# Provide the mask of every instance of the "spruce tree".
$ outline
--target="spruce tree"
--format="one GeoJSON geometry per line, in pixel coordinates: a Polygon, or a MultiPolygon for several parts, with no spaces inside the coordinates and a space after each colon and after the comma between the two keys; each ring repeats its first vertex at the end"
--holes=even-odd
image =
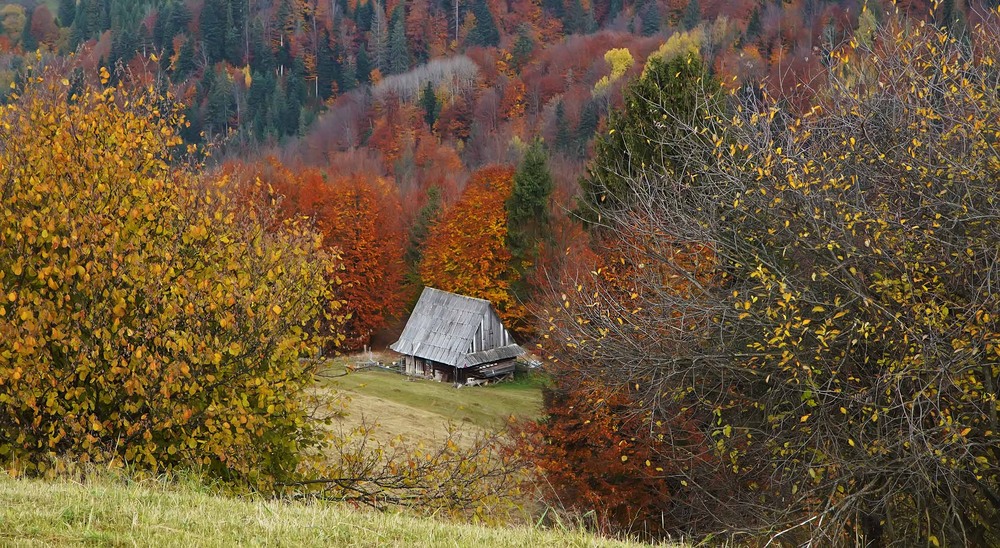
{"type": "Polygon", "coordinates": [[[393,12],[391,20],[388,43],[388,53],[389,57],[388,66],[388,74],[399,74],[405,72],[409,69],[410,59],[410,54],[405,33],[405,24],[403,4],[399,4],[393,12]]]}
{"type": "Polygon", "coordinates": [[[701,21],[701,12],[699,2],[698,0],[690,0],[682,18],[682,24],[685,30],[693,30],[701,21]]]}
{"type": "Polygon", "coordinates": [[[439,113],[440,109],[440,105],[436,96],[432,82],[428,80],[426,87],[422,90],[420,98],[420,104],[424,111],[424,119],[427,124],[428,128],[432,129],[439,113]]]}
{"type": "Polygon", "coordinates": [[[187,35],[179,53],[174,68],[173,77],[173,81],[178,82],[183,80],[195,70],[195,50],[194,39],[187,35]]]}
{"type": "Polygon", "coordinates": [[[225,50],[227,31],[226,19],[227,7],[224,0],[206,0],[201,11],[200,24],[201,41],[203,45],[204,51],[210,65],[217,63],[225,58],[225,50]]]}
{"type": "Polygon", "coordinates": [[[526,301],[531,298],[532,289],[528,281],[528,274],[535,268],[541,244],[551,240],[549,202],[553,187],[553,180],[547,165],[545,152],[540,142],[536,140],[527,151],[514,176],[514,183],[511,195],[506,204],[508,219],[507,247],[511,254],[512,267],[520,274],[512,286],[514,293],[519,299],[526,301]]]}
{"type": "Polygon", "coordinates": [[[60,26],[66,28],[70,27],[74,23],[77,7],[76,0],[60,0],[57,14],[60,26]]]}
{"type": "Polygon", "coordinates": [[[33,52],[38,49],[38,42],[31,32],[31,24],[34,14],[32,10],[25,19],[21,34],[21,47],[26,52],[33,52]]]}
{"type": "Polygon", "coordinates": [[[685,143],[713,134],[710,128],[702,134],[693,135],[685,128],[693,126],[704,126],[712,119],[708,111],[714,111],[715,107],[705,105],[718,103],[720,84],[706,73],[701,59],[695,52],[687,52],[665,60],[657,56],[649,59],[643,76],[629,84],[623,93],[624,109],[611,113],[608,132],[601,132],[595,143],[595,157],[581,182],[584,218],[595,218],[606,199],[615,197],[618,204],[628,197],[627,181],[642,178],[645,172],[681,171],[685,166],[699,163],[687,157],[685,143]]]}
{"type": "Polygon", "coordinates": [[[500,36],[495,20],[486,3],[485,0],[473,0],[471,8],[471,11],[475,18],[475,25],[468,35],[467,40],[468,45],[486,47],[493,47],[499,44],[500,36]]]}
{"type": "Polygon", "coordinates": [[[661,19],[659,11],[655,3],[651,3],[646,5],[641,14],[641,34],[644,36],[650,36],[657,33],[660,27],[661,19]]]}

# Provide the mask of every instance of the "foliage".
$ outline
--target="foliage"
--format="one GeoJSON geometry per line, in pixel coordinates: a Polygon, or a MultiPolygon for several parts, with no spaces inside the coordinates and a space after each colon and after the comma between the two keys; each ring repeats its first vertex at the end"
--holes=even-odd
{"type": "Polygon", "coordinates": [[[335,342],[339,348],[354,350],[369,344],[373,333],[385,327],[389,318],[398,313],[402,305],[403,261],[404,234],[399,223],[400,209],[398,194],[384,179],[361,174],[330,177],[316,168],[292,169],[271,157],[265,164],[229,167],[241,178],[251,180],[258,178],[267,184],[270,192],[259,197],[265,201],[277,201],[283,217],[291,219],[305,217],[311,219],[317,232],[322,235],[322,246],[342,259],[342,267],[330,274],[330,281],[337,283],[337,296],[342,305],[341,318],[343,338],[335,342]]]}
{"type": "Polygon", "coordinates": [[[294,476],[302,451],[318,440],[303,407],[303,392],[313,379],[313,369],[297,359],[315,339],[306,333],[327,310],[336,309],[330,274],[338,263],[320,249],[317,236],[290,223],[276,222],[269,208],[237,208],[220,188],[227,183],[196,177],[194,167],[170,165],[181,141],[172,128],[181,122],[167,100],[150,90],[86,89],[68,102],[69,80],[33,78],[0,116],[0,295],[0,462],[36,473],[48,473],[52,456],[111,465],[126,464],[154,472],[180,467],[197,467],[214,477],[268,489],[278,480],[294,476]]]}
{"type": "MultiPolygon", "coordinates": [[[[674,404],[693,412],[731,473],[723,507],[713,506],[712,525],[680,530],[689,534],[742,529],[782,542],[845,545],[993,545],[1000,542],[1000,481],[997,389],[1000,373],[998,265],[997,128],[989,122],[1000,114],[995,71],[1000,45],[996,16],[971,31],[967,45],[933,26],[894,20],[875,30],[870,42],[857,41],[831,52],[828,87],[818,90],[815,106],[798,116],[772,100],[743,104],[739,95],[732,96],[732,113],[710,120],[671,119],[693,135],[708,131],[712,141],[657,139],[654,145],[700,161],[683,172],[664,162],[639,175],[616,174],[629,196],[610,195],[601,210],[605,222],[620,236],[624,276],[611,285],[598,279],[581,291],[553,324],[554,337],[585,373],[615,388],[635,387],[633,412],[648,411],[653,421],[674,416],[674,404]],[[693,265],[667,252],[679,248],[702,249],[703,260],[693,265]]],[[[699,485],[692,500],[717,501],[719,495],[699,485]]]]}
{"type": "Polygon", "coordinates": [[[423,285],[490,301],[508,327],[521,325],[527,313],[511,293],[511,284],[517,274],[510,266],[511,255],[506,246],[508,224],[504,203],[510,197],[513,185],[514,170],[508,167],[489,166],[474,173],[461,200],[445,213],[439,222],[431,227],[419,269],[423,285]]]}
{"type": "Polygon", "coordinates": [[[627,48],[614,48],[605,53],[604,58],[611,70],[610,74],[601,78],[594,87],[594,95],[604,93],[611,84],[618,80],[631,68],[635,60],[627,48]]]}
{"type": "Polygon", "coordinates": [[[714,98],[719,92],[719,83],[706,74],[698,54],[689,51],[667,59],[656,55],[650,56],[642,76],[630,84],[624,92],[624,110],[611,114],[608,133],[598,136],[595,146],[595,157],[582,181],[582,215],[592,221],[597,220],[604,202],[609,199],[620,200],[630,195],[629,181],[644,178],[647,173],[669,172],[678,174],[691,167],[698,159],[689,157],[681,145],[685,141],[705,139],[704,134],[691,134],[686,127],[698,124],[712,113],[714,98]]]}
{"type": "Polygon", "coordinates": [[[695,526],[711,514],[684,502],[692,497],[695,482],[684,479],[693,476],[715,477],[720,463],[690,410],[679,412],[668,426],[662,420],[652,424],[642,412],[636,412],[630,388],[609,389],[569,368],[558,366],[553,386],[544,390],[546,417],[543,421],[521,423],[515,433],[516,446],[525,454],[544,478],[539,489],[546,502],[573,513],[590,517],[590,524],[604,535],[624,533],[645,538],[657,538],[681,528],[695,526]]]}

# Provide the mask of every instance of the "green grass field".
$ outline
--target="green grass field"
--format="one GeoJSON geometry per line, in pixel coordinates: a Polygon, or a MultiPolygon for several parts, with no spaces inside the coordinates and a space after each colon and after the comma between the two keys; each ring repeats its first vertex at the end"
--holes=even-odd
{"type": "MultiPolygon", "coordinates": [[[[333,378],[321,378],[320,386],[346,393],[350,398],[347,417],[343,421],[344,426],[355,426],[363,420],[378,422],[377,438],[385,439],[400,435],[419,441],[432,441],[442,439],[450,423],[464,430],[480,431],[498,428],[511,416],[522,418],[538,418],[541,413],[541,380],[540,376],[522,377],[515,381],[487,386],[454,388],[452,384],[425,380],[416,380],[388,371],[374,369],[352,372],[345,376],[333,378]]],[[[341,358],[322,374],[336,374],[344,371],[343,366],[352,360],[341,358]]]]}
{"type": "Polygon", "coordinates": [[[579,531],[545,531],[523,527],[493,528],[451,523],[395,513],[376,513],[334,504],[250,500],[213,496],[201,488],[153,481],[137,483],[111,479],[99,479],[82,483],[59,481],[15,480],[0,471],[0,546],[187,546],[210,547],[251,546],[447,546],[451,547],[516,546],[631,546],[625,543],[600,539],[579,531]]]}

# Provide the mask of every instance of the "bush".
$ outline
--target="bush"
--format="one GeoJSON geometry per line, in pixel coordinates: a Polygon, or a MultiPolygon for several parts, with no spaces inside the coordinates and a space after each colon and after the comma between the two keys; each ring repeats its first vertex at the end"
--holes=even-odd
{"type": "Polygon", "coordinates": [[[196,173],[198,166],[178,167],[170,162],[182,142],[173,128],[182,122],[164,99],[149,90],[91,89],[67,98],[69,81],[46,77],[31,80],[22,94],[0,110],[0,397],[0,462],[44,474],[55,456],[87,462],[124,463],[152,471],[196,466],[214,477],[264,488],[294,473],[302,449],[320,439],[309,423],[300,396],[313,379],[313,369],[298,358],[313,341],[309,334],[323,314],[339,305],[329,299],[336,260],[322,251],[318,237],[296,225],[275,219],[266,208],[238,208],[224,193],[225,180],[211,180],[196,173]]]}

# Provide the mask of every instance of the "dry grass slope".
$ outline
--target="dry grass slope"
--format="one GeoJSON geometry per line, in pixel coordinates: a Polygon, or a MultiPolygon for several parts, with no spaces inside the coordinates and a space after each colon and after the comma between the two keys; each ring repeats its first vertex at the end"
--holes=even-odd
{"type": "Polygon", "coordinates": [[[72,545],[184,547],[277,546],[488,546],[533,547],[558,546],[635,546],[631,544],[600,539],[578,531],[561,532],[519,528],[494,529],[472,525],[456,524],[405,515],[359,511],[342,505],[236,499],[211,495],[196,487],[148,481],[139,483],[101,478],[84,484],[63,481],[48,482],[13,479],[0,471],[0,546],[57,546],[72,545]]]}

